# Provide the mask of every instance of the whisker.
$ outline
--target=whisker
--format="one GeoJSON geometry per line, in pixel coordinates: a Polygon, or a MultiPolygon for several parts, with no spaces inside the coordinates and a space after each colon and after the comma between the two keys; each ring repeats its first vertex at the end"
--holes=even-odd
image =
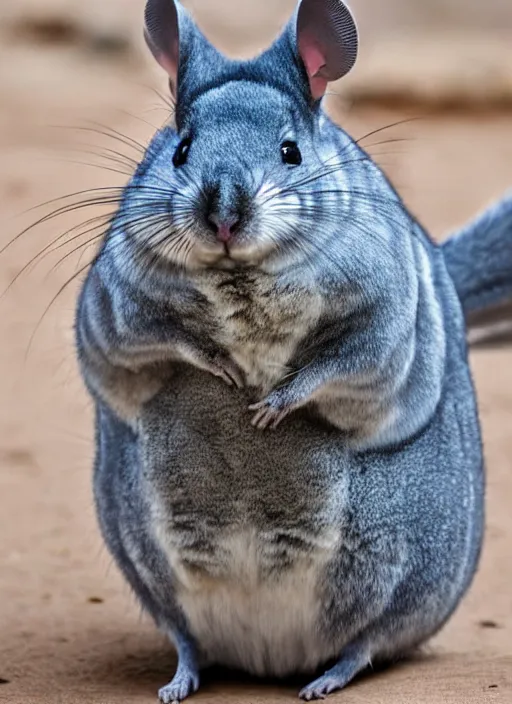
{"type": "MultiPolygon", "coordinates": [[[[78,228],[82,227],[100,218],[104,219],[107,216],[103,215],[92,219],[83,223],[60,235],[31,258],[13,278],[1,294],[0,299],[2,299],[21,277],[33,264],[37,264],[47,256],[65,246],[71,242],[93,232],[100,227],[103,229],[109,222],[101,223],[92,228],[73,237],[69,240],[54,247],[60,240],[78,228]]],[[[102,232],[100,236],[104,234],[102,232]]]]}
{"type": "Polygon", "coordinates": [[[110,161],[128,166],[132,169],[136,169],[140,161],[120,151],[101,145],[92,145],[85,143],[78,143],[69,150],[80,153],[84,153],[88,155],[93,155],[110,161]]]}
{"type": "Polygon", "coordinates": [[[118,169],[100,164],[69,159],[57,159],[58,163],[63,163],[84,166],[101,170],[106,171],[124,176],[131,176],[133,171],[129,170],[124,170],[118,169]]]}
{"type": "Polygon", "coordinates": [[[367,145],[364,146],[365,151],[376,146],[386,145],[388,144],[397,143],[410,142],[415,140],[417,138],[395,138],[393,139],[383,140],[378,142],[367,145]]]}
{"type": "Polygon", "coordinates": [[[164,105],[170,109],[173,114],[175,112],[176,104],[173,98],[170,94],[166,96],[153,86],[144,85],[144,87],[152,91],[164,104],[164,105]]]}
{"type": "Polygon", "coordinates": [[[360,144],[364,140],[370,137],[380,133],[386,130],[391,129],[398,126],[422,119],[422,118],[417,116],[417,117],[408,118],[397,121],[371,131],[355,140],[354,139],[355,144],[360,144]]]}
{"type": "Polygon", "coordinates": [[[103,233],[98,233],[98,234],[65,254],[52,266],[45,276],[45,281],[53,273],[69,258],[75,254],[81,251],[81,256],[94,244],[99,242],[103,238],[103,233]]]}
{"type": "Polygon", "coordinates": [[[124,109],[117,109],[119,113],[129,117],[142,123],[150,127],[153,131],[158,132],[164,125],[158,127],[147,120],[124,109]]]}
{"type": "MultiPolygon", "coordinates": [[[[153,186],[149,187],[137,185],[128,185],[124,187],[107,187],[95,189],[88,189],[54,199],[47,202],[31,208],[24,212],[29,212],[51,204],[64,201],[75,196],[98,193],[97,196],[74,203],[66,204],[43,216],[24,229],[0,249],[0,255],[3,253],[18,240],[37,227],[62,215],[68,214],[88,207],[103,206],[114,204],[120,205],[126,195],[132,191],[138,192],[146,190],[153,195],[165,196],[168,198],[172,196],[188,200],[184,194],[167,189],[159,189],[153,186]]],[[[149,203],[149,198],[145,196],[146,199],[149,203]]],[[[152,200],[156,201],[157,197],[152,200]]]]}
{"type": "Polygon", "coordinates": [[[356,159],[347,160],[331,166],[326,167],[322,167],[300,180],[287,185],[279,190],[277,193],[273,193],[269,198],[270,199],[289,192],[293,192],[305,185],[310,185],[310,184],[334,174],[340,171],[347,166],[354,163],[367,162],[371,161],[368,156],[364,155],[356,159]]]}
{"type": "MultiPolygon", "coordinates": [[[[99,228],[103,229],[100,233],[86,242],[81,244],[69,253],[64,256],[57,264],[61,262],[71,254],[76,252],[92,243],[101,239],[104,235],[104,228],[109,225],[108,219],[107,222],[101,222],[93,227],[83,232],[82,232],[63,243],[46,252],[46,256],[51,254],[66,246],[71,242],[75,241],[80,238],[90,234],[99,228]]],[[[124,228],[131,227],[139,222],[144,222],[148,228],[148,215],[145,214],[136,218],[130,218],[129,221],[117,223],[114,222],[110,224],[110,232],[114,233],[118,230],[122,230],[124,228]]],[[[94,221],[101,218],[104,220],[105,216],[99,216],[90,220],[94,221]]],[[[152,213],[151,218],[154,224],[154,218],[152,213]]]]}
{"type": "Polygon", "coordinates": [[[119,200],[108,199],[98,201],[94,201],[66,207],[48,215],[43,216],[19,233],[0,250],[0,255],[2,254],[17,241],[40,225],[44,224],[56,218],[61,215],[67,214],[86,207],[114,204],[118,204],[119,200]]]}
{"type": "Polygon", "coordinates": [[[18,213],[18,217],[22,216],[45,207],[64,200],[82,195],[93,193],[108,191],[110,192],[115,191],[122,193],[125,187],[121,186],[114,187],[111,186],[107,187],[101,187],[90,189],[86,189],[54,198],[38,204],[18,213]]]}
{"type": "Polygon", "coordinates": [[[84,266],[62,285],[46,307],[34,329],[29,340],[25,354],[25,362],[26,362],[31,350],[34,339],[42,323],[50,310],[59,297],[68,287],[75,280],[89,268],[94,262],[93,260],[84,266]]]}
{"type": "Polygon", "coordinates": [[[148,146],[139,142],[132,137],[128,136],[109,126],[90,120],[85,120],[86,124],[92,125],[92,127],[77,127],[76,129],[81,131],[98,134],[108,138],[117,140],[134,149],[143,155],[146,151],[148,146]]]}

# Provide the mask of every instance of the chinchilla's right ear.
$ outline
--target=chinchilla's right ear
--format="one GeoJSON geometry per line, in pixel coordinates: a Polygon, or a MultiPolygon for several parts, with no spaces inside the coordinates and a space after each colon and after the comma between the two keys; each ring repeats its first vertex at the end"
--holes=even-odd
{"type": "Polygon", "coordinates": [[[188,13],[178,0],[147,0],[144,16],[145,23],[144,36],[151,53],[168,74],[172,94],[178,102],[186,100],[187,94],[196,91],[199,84],[206,84],[221,72],[227,60],[202,34],[188,13]]]}
{"type": "Polygon", "coordinates": [[[254,62],[254,66],[261,70],[262,79],[292,94],[300,94],[308,103],[316,106],[325,95],[328,83],[343,78],[353,67],[357,58],[359,44],[357,26],[350,10],[343,0],[298,0],[295,12],[283,31],[271,47],[254,62]]]}
{"type": "Polygon", "coordinates": [[[358,36],[357,27],[353,16],[347,5],[341,0],[300,0],[294,20],[296,40],[296,49],[306,71],[313,100],[319,100],[325,93],[328,83],[339,79],[346,75],[354,66],[358,52],[358,36]]]}

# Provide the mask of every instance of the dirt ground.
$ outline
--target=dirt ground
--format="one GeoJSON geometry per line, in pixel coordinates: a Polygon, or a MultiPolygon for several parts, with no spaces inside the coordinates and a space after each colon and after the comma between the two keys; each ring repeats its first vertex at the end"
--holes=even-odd
{"type": "MultiPolygon", "coordinates": [[[[0,292],[11,286],[0,302],[0,701],[18,704],[154,703],[157,688],[170,679],[175,664],[170,647],[141,613],[102,545],[95,522],[90,489],[92,452],[91,406],[75,370],[71,323],[78,282],[65,283],[89,260],[92,252],[72,251],[87,238],[72,241],[33,264],[12,284],[20,269],[66,229],[103,211],[84,209],[31,230],[0,255],[0,292]]],[[[53,206],[23,214],[28,208],[75,191],[123,184],[126,162],[108,162],[90,153],[93,148],[116,149],[135,159],[138,150],[129,139],[122,144],[89,130],[98,122],[143,144],[165,117],[165,105],[150,87],[165,88],[161,75],[143,69],[128,52],[122,59],[112,58],[109,47],[76,47],[64,33],[58,49],[48,47],[44,37],[0,42],[0,248],[53,206]],[[79,162],[102,163],[114,171],[91,168],[79,162]],[[83,126],[86,130],[67,130],[68,126],[83,126]]],[[[330,700],[354,704],[452,704],[512,701],[512,350],[474,352],[472,361],[480,403],[488,466],[487,533],[481,568],[469,595],[445,630],[426,648],[423,656],[386,672],[362,679],[330,700]]],[[[431,117],[401,124],[363,142],[385,167],[410,206],[435,236],[441,237],[512,185],[512,114],[431,117]],[[389,138],[407,141],[377,144],[389,138]]],[[[294,701],[298,685],[236,681],[219,675],[208,680],[194,702],[253,703],[294,701]]],[[[342,125],[358,136],[411,115],[350,110],[335,96],[330,102],[342,125]]]]}

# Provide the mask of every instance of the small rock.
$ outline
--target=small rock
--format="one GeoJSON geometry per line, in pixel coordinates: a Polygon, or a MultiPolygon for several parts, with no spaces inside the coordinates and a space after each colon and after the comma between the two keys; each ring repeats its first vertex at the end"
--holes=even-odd
{"type": "Polygon", "coordinates": [[[483,620],[479,622],[480,627],[488,629],[495,629],[500,628],[500,625],[496,622],[492,620],[483,620]]]}
{"type": "Polygon", "coordinates": [[[78,43],[80,40],[80,31],[74,23],[66,18],[47,16],[49,17],[32,17],[20,18],[11,30],[13,35],[19,39],[33,43],[56,45],[66,45],[78,43]]]}
{"type": "Polygon", "coordinates": [[[102,598],[98,597],[90,597],[88,600],[89,603],[94,604],[100,604],[104,603],[104,600],[102,598]]]}

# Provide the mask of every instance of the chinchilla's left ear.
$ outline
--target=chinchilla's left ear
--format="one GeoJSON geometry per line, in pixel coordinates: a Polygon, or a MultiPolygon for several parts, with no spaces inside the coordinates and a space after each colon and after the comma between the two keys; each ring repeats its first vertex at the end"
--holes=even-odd
{"type": "Polygon", "coordinates": [[[201,82],[205,82],[226,63],[226,59],[207,40],[197,27],[188,13],[178,0],[147,0],[144,17],[145,22],[144,33],[147,45],[154,57],[169,75],[171,92],[176,99],[185,97],[185,93],[193,91],[201,82]]]}
{"type": "Polygon", "coordinates": [[[297,52],[306,70],[311,94],[314,100],[318,100],[324,96],[328,83],[337,80],[347,74],[355,64],[358,51],[358,34],[355,21],[346,4],[340,0],[300,0],[289,30],[294,31],[297,52]]]}

